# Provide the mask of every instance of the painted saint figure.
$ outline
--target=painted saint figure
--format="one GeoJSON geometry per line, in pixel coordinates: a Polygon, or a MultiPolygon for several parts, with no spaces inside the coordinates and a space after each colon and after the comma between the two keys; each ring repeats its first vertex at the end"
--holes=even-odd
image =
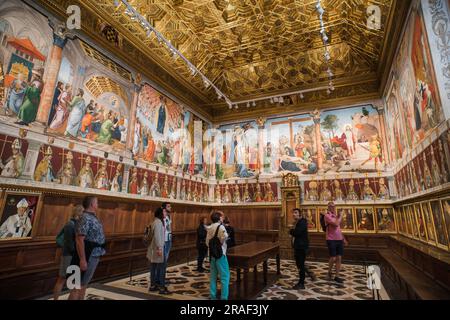
{"type": "Polygon", "coordinates": [[[57,129],[61,127],[66,119],[69,112],[70,104],[72,99],[71,86],[70,84],[66,84],[65,89],[60,95],[57,99],[58,99],[58,103],[56,109],[55,115],[51,121],[49,128],[52,129],[57,129]]]}
{"type": "Polygon", "coordinates": [[[138,169],[135,167],[133,167],[129,185],[128,192],[131,194],[137,194],[139,193],[138,176],[138,169]]]}
{"type": "Polygon", "coordinates": [[[319,197],[317,189],[317,182],[313,181],[309,182],[309,189],[307,192],[307,200],[310,201],[318,201],[319,199],[319,197]]]}
{"type": "Polygon", "coordinates": [[[71,151],[68,151],[63,166],[58,173],[57,176],[58,179],[60,184],[67,185],[75,185],[75,180],[77,175],[76,170],[73,164],[73,155],[71,151]]]}
{"type": "Polygon", "coordinates": [[[271,186],[270,182],[268,182],[266,183],[265,194],[265,201],[267,202],[271,202],[275,201],[274,193],[271,186]]]}
{"type": "Polygon", "coordinates": [[[83,89],[79,88],[76,96],[72,100],[69,106],[70,112],[65,132],[65,135],[73,138],[77,137],[80,130],[81,126],[82,119],[85,114],[86,106],[85,102],[83,98],[84,93],[83,89]]]}
{"type": "Polygon", "coordinates": [[[351,179],[349,183],[349,191],[347,196],[347,200],[354,201],[359,200],[359,197],[354,188],[354,185],[355,183],[353,179],[351,179]]]}
{"type": "Polygon", "coordinates": [[[46,182],[52,182],[56,179],[55,178],[51,161],[53,152],[50,146],[49,145],[44,154],[44,158],[41,161],[36,168],[34,175],[34,179],[35,181],[46,182]]]}
{"type": "Polygon", "coordinates": [[[114,192],[121,192],[122,190],[123,177],[122,176],[122,165],[123,164],[119,163],[116,168],[116,171],[114,176],[110,184],[110,190],[114,192]]]}
{"type": "Polygon", "coordinates": [[[149,172],[145,171],[142,179],[140,188],[139,189],[139,194],[145,196],[147,196],[149,193],[148,177],[148,173],[149,172]]]}
{"type": "Polygon", "coordinates": [[[91,166],[92,160],[90,156],[87,156],[85,160],[85,164],[84,165],[81,169],[76,179],[76,185],[77,185],[82,188],[90,188],[94,187],[94,177],[93,172],[91,166]]]}
{"type": "Polygon", "coordinates": [[[241,201],[240,192],[238,184],[235,184],[234,186],[233,199],[233,203],[239,203],[241,201]]]}
{"type": "Polygon", "coordinates": [[[32,226],[31,221],[27,211],[29,205],[26,199],[24,198],[18,202],[16,206],[17,208],[17,214],[11,216],[1,225],[0,230],[0,239],[28,237],[33,227],[32,226]]]}
{"type": "Polygon", "coordinates": [[[12,151],[12,156],[9,157],[4,164],[0,161],[0,169],[2,169],[1,176],[3,177],[18,178],[22,174],[24,167],[24,157],[21,151],[21,143],[19,139],[15,139],[11,145],[12,151]]]}
{"type": "Polygon", "coordinates": [[[384,200],[386,200],[390,198],[389,191],[386,185],[385,184],[385,180],[384,178],[380,178],[379,181],[379,187],[378,198],[384,200]]]}
{"type": "Polygon", "coordinates": [[[372,189],[370,185],[369,179],[364,179],[363,197],[363,200],[376,200],[376,196],[372,189]]]}
{"type": "Polygon", "coordinates": [[[26,89],[24,99],[22,104],[19,110],[18,117],[18,124],[23,125],[27,125],[35,121],[40,101],[42,89],[43,89],[42,74],[41,70],[33,70],[33,79],[31,85],[26,89]]]}
{"type": "Polygon", "coordinates": [[[320,201],[330,201],[332,200],[332,196],[331,192],[328,187],[328,181],[324,181],[323,184],[323,189],[320,195],[320,201]]]}
{"type": "Polygon", "coordinates": [[[109,180],[107,170],[107,160],[103,159],[94,181],[94,186],[96,189],[105,190],[109,190],[109,180]]]}
{"type": "Polygon", "coordinates": [[[161,193],[159,181],[159,176],[157,172],[156,173],[153,182],[150,188],[150,196],[155,197],[160,197],[161,193]]]}

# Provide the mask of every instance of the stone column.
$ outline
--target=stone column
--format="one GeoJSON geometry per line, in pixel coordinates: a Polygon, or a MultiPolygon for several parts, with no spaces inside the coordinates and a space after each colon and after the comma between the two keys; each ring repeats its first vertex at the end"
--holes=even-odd
{"type": "Polygon", "coordinates": [[[320,123],[321,118],[320,117],[321,113],[317,108],[315,111],[310,114],[312,116],[315,127],[316,146],[317,154],[317,168],[320,173],[323,169],[323,156],[321,140],[320,123]]]}
{"type": "Polygon", "coordinates": [[[266,119],[261,117],[256,120],[258,127],[258,149],[257,166],[258,172],[261,173],[261,171],[264,171],[264,132],[266,119]]]}
{"type": "Polygon", "coordinates": [[[68,39],[64,25],[59,25],[54,28],[53,39],[53,45],[46,62],[46,71],[43,78],[44,85],[36,118],[37,122],[47,125],[52,103],[60,68],[62,60],[62,51],[68,39]]]}
{"type": "Polygon", "coordinates": [[[19,178],[22,179],[26,179],[33,180],[33,176],[36,166],[40,149],[42,144],[39,142],[34,141],[29,139],[28,144],[28,148],[26,152],[24,164],[24,170],[19,178]]]}
{"type": "Polygon", "coordinates": [[[385,109],[384,102],[383,100],[379,100],[373,104],[374,108],[377,110],[379,117],[380,132],[379,133],[382,139],[382,156],[385,167],[389,161],[389,164],[391,160],[389,155],[390,153],[387,147],[387,134],[385,124],[385,109]]]}
{"type": "Polygon", "coordinates": [[[141,78],[140,74],[137,74],[135,79],[132,103],[130,110],[130,116],[128,124],[127,136],[126,145],[126,149],[132,152],[134,139],[134,134],[135,128],[137,107],[139,94],[142,87],[140,81],[141,83],[141,78]]]}
{"type": "Polygon", "coordinates": [[[129,165],[124,165],[124,170],[122,186],[122,192],[124,193],[128,193],[128,187],[130,176],[130,169],[133,167],[129,165]]]}

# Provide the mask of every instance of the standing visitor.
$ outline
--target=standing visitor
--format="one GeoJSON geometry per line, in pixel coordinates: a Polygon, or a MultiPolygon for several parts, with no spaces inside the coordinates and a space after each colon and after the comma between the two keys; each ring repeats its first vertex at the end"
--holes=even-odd
{"type": "Polygon", "coordinates": [[[205,269],[203,267],[203,262],[207,254],[208,248],[206,242],[207,232],[208,228],[207,223],[207,218],[203,216],[200,220],[200,222],[199,226],[197,230],[197,242],[196,244],[198,252],[197,265],[197,270],[195,271],[201,272],[205,272],[205,269]]]}
{"type": "Polygon", "coordinates": [[[305,289],[305,271],[306,273],[305,263],[307,252],[309,245],[308,233],[307,220],[304,216],[300,214],[300,209],[296,208],[293,211],[293,217],[295,221],[293,228],[289,232],[293,239],[292,243],[294,251],[294,255],[296,263],[299,273],[299,282],[292,288],[296,290],[301,289],[305,289]]]}
{"type": "Polygon", "coordinates": [[[164,259],[165,230],[164,221],[164,213],[165,211],[161,208],[157,208],[155,212],[155,218],[151,226],[151,239],[152,239],[147,251],[147,257],[151,264],[150,273],[150,286],[149,291],[159,291],[160,294],[169,294],[165,286],[164,259]]]}
{"type": "Polygon", "coordinates": [[[58,300],[59,297],[66,281],[67,273],[67,269],[70,265],[74,254],[76,249],[76,245],[75,236],[76,231],[75,229],[76,223],[80,218],[83,213],[84,209],[82,205],[76,205],[73,210],[71,218],[65,225],[58,236],[57,240],[58,245],[62,245],[62,253],[59,272],[57,280],[54,289],[54,300],[58,300]],[[62,238],[62,242],[59,244],[58,238],[62,238]]]}
{"type": "MultiPolygon", "coordinates": [[[[164,212],[164,221],[165,233],[164,254],[164,263],[163,270],[164,276],[165,278],[166,271],[168,264],[168,259],[172,244],[172,238],[171,225],[172,223],[170,215],[171,211],[171,204],[166,202],[162,203],[162,208],[164,212]]],[[[167,288],[163,289],[168,292],[167,288]]]]}
{"type": "Polygon", "coordinates": [[[227,300],[228,298],[230,276],[230,272],[228,262],[226,255],[227,245],[226,240],[228,236],[225,228],[222,224],[224,217],[223,213],[219,211],[214,211],[211,215],[212,224],[209,228],[207,234],[206,241],[210,254],[210,297],[212,300],[216,300],[217,294],[217,276],[219,276],[221,284],[221,300],[227,300]],[[216,258],[214,253],[216,248],[212,247],[215,241],[213,240],[217,237],[221,247],[221,256],[216,258]]]}
{"type": "Polygon", "coordinates": [[[77,256],[75,260],[76,262],[79,258],[79,263],[74,263],[74,259],[72,259],[72,264],[78,264],[81,270],[81,289],[76,289],[72,290],[69,299],[80,300],[84,300],[86,289],[93,276],[101,257],[106,253],[105,248],[105,237],[102,224],[96,216],[96,212],[98,208],[98,199],[94,196],[86,196],[83,201],[84,212],[76,224],[76,250],[77,256]]]}
{"type": "Polygon", "coordinates": [[[227,217],[225,217],[223,222],[227,233],[228,234],[227,243],[227,248],[230,248],[235,246],[235,233],[234,229],[230,224],[229,218],[227,217]]]}
{"type": "Polygon", "coordinates": [[[332,278],[332,269],[335,264],[336,272],[334,279],[337,283],[342,283],[345,281],[339,277],[343,253],[344,242],[346,245],[346,241],[344,237],[340,228],[341,221],[342,217],[341,217],[340,213],[336,213],[336,210],[334,202],[329,202],[327,212],[325,216],[326,232],[326,239],[330,257],[329,261],[328,276],[330,281],[332,278]]]}

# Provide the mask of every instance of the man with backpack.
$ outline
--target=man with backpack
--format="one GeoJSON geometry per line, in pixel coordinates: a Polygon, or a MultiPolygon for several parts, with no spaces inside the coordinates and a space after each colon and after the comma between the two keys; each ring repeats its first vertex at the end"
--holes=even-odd
{"type": "Polygon", "coordinates": [[[54,289],[54,300],[58,300],[59,297],[66,281],[67,273],[67,269],[70,265],[74,254],[76,249],[75,246],[75,227],[76,223],[79,219],[83,213],[84,209],[82,205],[78,205],[74,207],[71,218],[64,226],[59,233],[56,238],[56,242],[58,247],[62,248],[62,253],[59,272],[57,280],[54,289]]]}
{"type": "Polygon", "coordinates": [[[336,272],[334,280],[339,283],[343,283],[344,281],[339,275],[341,267],[342,255],[343,257],[344,244],[346,244],[346,241],[344,237],[340,228],[341,220],[342,218],[340,214],[335,212],[336,210],[334,202],[329,202],[327,212],[325,215],[320,217],[320,220],[322,228],[326,233],[326,239],[330,257],[329,261],[328,276],[329,280],[333,279],[332,274],[333,264],[336,268],[336,272]]]}
{"type": "Polygon", "coordinates": [[[226,255],[227,245],[226,241],[228,237],[225,227],[222,224],[225,215],[219,211],[214,211],[211,215],[211,219],[212,223],[207,232],[206,243],[209,249],[210,257],[210,297],[212,300],[216,300],[217,294],[217,276],[220,276],[221,288],[221,300],[227,300],[228,298],[230,276],[230,272],[228,262],[226,255]]]}

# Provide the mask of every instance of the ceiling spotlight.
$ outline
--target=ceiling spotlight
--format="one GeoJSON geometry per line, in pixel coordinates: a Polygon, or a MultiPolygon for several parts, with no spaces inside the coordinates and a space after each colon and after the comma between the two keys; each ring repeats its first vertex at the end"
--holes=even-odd
{"type": "Polygon", "coordinates": [[[191,75],[194,76],[195,76],[197,72],[195,68],[193,66],[189,69],[191,70],[191,75]]]}
{"type": "Polygon", "coordinates": [[[284,103],[284,98],[282,97],[279,98],[279,103],[282,104],[284,103]]]}
{"type": "Polygon", "coordinates": [[[255,101],[253,101],[252,106],[255,107],[256,105],[255,101]]]}
{"type": "Polygon", "coordinates": [[[229,105],[229,109],[232,109],[233,107],[230,103],[229,105]]]}
{"type": "Polygon", "coordinates": [[[323,41],[326,43],[328,40],[329,39],[325,33],[323,36],[323,41]]]}
{"type": "Polygon", "coordinates": [[[327,89],[327,94],[330,95],[331,94],[331,90],[329,89],[327,89]]]}
{"type": "Polygon", "coordinates": [[[329,77],[333,77],[334,75],[330,68],[328,68],[327,72],[329,77]]]}
{"type": "Polygon", "coordinates": [[[238,109],[238,104],[235,104],[234,108],[235,106],[235,109],[238,109]]]}
{"type": "Polygon", "coordinates": [[[304,97],[303,93],[300,93],[299,96],[300,99],[303,99],[304,97]]]}
{"type": "Polygon", "coordinates": [[[279,98],[278,97],[274,97],[273,100],[276,104],[279,100],[279,98]]]}
{"type": "Polygon", "coordinates": [[[147,37],[150,37],[152,33],[152,31],[149,27],[147,30],[147,37]]]}
{"type": "Polygon", "coordinates": [[[246,107],[249,108],[250,107],[250,103],[248,102],[247,101],[246,107]]]}
{"type": "Polygon", "coordinates": [[[210,85],[209,81],[205,78],[203,78],[203,81],[205,88],[208,88],[210,85]]]}
{"type": "Polygon", "coordinates": [[[324,55],[324,56],[327,61],[329,61],[331,57],[330,56],[329,52],[327,50],[325,54],[324,55]]]}
{"type": "Polygon", "coordinates": [[[329,84],[329,88],[332,92],[333,90],[334,92],[335,88],[332,81],[330,81],[329,84]]]}
{"type": "Polygon", "coordinates": [[[274,102],[274,100],[272,96],[270,99],[270,103],[273,104],[274,102]]]}

